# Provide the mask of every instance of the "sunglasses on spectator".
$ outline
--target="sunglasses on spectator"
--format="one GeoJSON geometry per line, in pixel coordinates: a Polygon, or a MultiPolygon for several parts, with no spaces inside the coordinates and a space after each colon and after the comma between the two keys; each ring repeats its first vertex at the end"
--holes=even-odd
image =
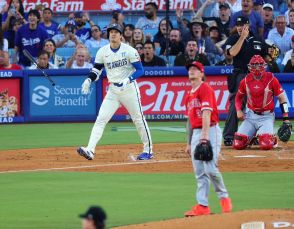
{"type": "Polygon", "coordinates": [[[137,47],[136,48],[136,49],[141,50],[144,48],[140,46],[139,46],[137,47]]]}

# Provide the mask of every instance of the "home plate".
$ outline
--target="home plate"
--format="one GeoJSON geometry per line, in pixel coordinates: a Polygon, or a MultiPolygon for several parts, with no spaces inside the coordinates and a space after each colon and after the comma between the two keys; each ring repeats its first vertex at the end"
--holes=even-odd
{"type": "Polygon", "coordinates": [[[235,156],[233,157],[240,158],[262,158],[267,156],[257,155],[242,155],[240,156],[235,156]]]}

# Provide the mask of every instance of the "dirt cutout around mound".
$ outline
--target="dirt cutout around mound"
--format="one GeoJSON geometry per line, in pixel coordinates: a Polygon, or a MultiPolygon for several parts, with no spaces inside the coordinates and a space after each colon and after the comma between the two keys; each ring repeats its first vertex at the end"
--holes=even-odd
{"type": "MultiPolygon", "coordinates": [[[[95,160],[89,161],[76,154],[76,147],[61,147],[53,148],[12,150],[0,151],[0,173],[34,172],[37,171],[56,171],[107,172],[117,172],[126,173],[130,172],[155,173],[183,173],[192,172],[192,166],[190,157],[184,151],[185,147],[185,143],[169,143],[165,144],[155,144],[154,148],[155,154],[155,158],[149,161],[135,161],[133,160],[141,149],[141,145],[119,145],[97,146],[95,160]]],[[[143,229],[144,228],[153,229],[174,229],[178,228],[185,229],[197,228],[206,229],[228,229],[241,228],[241,224],[252,221],[261,221],[265,222],[266,228],[294,228],[294,210],[277,210],[252,210],[223,214],[219,214],[189,218],[182,218],[136,225],[130,225],[118,228],[143,229]]],[[[231,147],[223,147],[219,159],[219,167],[222,172],[262,172],[285,171],[294,171],[294,142],[288,142],[287,144],[281,143],[279,147],[275,149],[267,151],[262,151],[255,147],[240,151],[233,150],[231,147]]]]}
{"type": "MultiPolygon", "coordinates": [[[[131,225],[119,227],[113,227],[116,229],[241,229],[241,225],[245,223],[251,222],[260,221],[264,222],[265,229],[282,228],[294,228],[294,210],[287,210],[269,209],[264,210],[249,210],[237,212],[223,214],[219,214],[186,218],[175,219],[163,221],[146,223],[145,224],[131,225]]],[[[250,229],[260,229],[262,228],[250,227],[250,229]]]]}

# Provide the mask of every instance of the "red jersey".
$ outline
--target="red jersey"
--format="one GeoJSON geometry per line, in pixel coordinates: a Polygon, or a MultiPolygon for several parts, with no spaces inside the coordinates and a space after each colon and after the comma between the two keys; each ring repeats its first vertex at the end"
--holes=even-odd
{"type": "Polygon", "coordinates": [[[198,128],[202,128],[202,111],[206,109],[211,110],[211,118],[210,122],[212,126],[218,123],[219,121],[217,106],[214,90],[206,83],[204,81],[195,92],[189,91],[185,99],[186,111],[186,112],[190,120],[191,125],[193,129],[198,128]]]}
{"type": "Polygon", "coordinates": [[[265,72],[260,80],[256,80],[251,73],[247,74],[246,76],[240,83],[239,89],[236,98],[235,102],[236,110],[241,110],[242,104],[243,99],[246,94],[247,98],[247,104],[248,108],[254,111],[258,112],[269,111],[273,112],[275,104],[274,103],[274,96],[277,96],[284,92],[284,91],[280,84],[278,80],[273,74],[269,72],[265,72]]]}
{"type": "Polygon", "coordinates": [[[11,64],[11,67],[9,68],[5,68],[0,66],[0,70],[22,70],[22,67],[16,64],[11,64]]]}

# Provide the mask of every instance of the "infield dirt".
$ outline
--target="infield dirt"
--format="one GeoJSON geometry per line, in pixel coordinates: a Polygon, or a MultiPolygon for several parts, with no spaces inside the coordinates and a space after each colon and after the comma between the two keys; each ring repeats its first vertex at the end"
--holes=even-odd
{"type": "MultiPolygon", "coordinates": [[[[170,143],[166,144],[155,144],[154,149],[155,155],[155,159],[147,162],[139,162],[131,160],[131,156],[136,156],[141,149],[141,145],[118,145],[98,146],[96,152],[96,158],[92,161],[88,161],[77,155],[75,147],[53,148],[10,150],[0,153],[0,172],[10,172],[24,170],[34,171],[35,170],[52,170],[77,171],[117,172],[172,173],[192,172],[192,166],[189,156],[184,152],[185,144],[181,143],[170,143]]],[[[188,228],[215,229],[228,229],[241,228],[241,223],[261,220],[265,222],[266,228],[294,228],[294,210],[264,209],[266,210],[253,210],[189,218],[183,218],[157,222],[152,222],[144,224],[119,227],[119,229],[141,229],[146,228],[151,229],[178,228],[184,229],[188,228]],[[273,224],[276,222],[285,222],[283,225],[273,224]]],[[[228,147],[223,147],[219,160],[219,167],[222,172],[239,172],[294,171],[294,143],[290,142],[286,144],[280,143],[279,147],[273,150],[267,151],[261,151],[256,146],[246,150],[240,151],[233,150],[228,147]]]]}

